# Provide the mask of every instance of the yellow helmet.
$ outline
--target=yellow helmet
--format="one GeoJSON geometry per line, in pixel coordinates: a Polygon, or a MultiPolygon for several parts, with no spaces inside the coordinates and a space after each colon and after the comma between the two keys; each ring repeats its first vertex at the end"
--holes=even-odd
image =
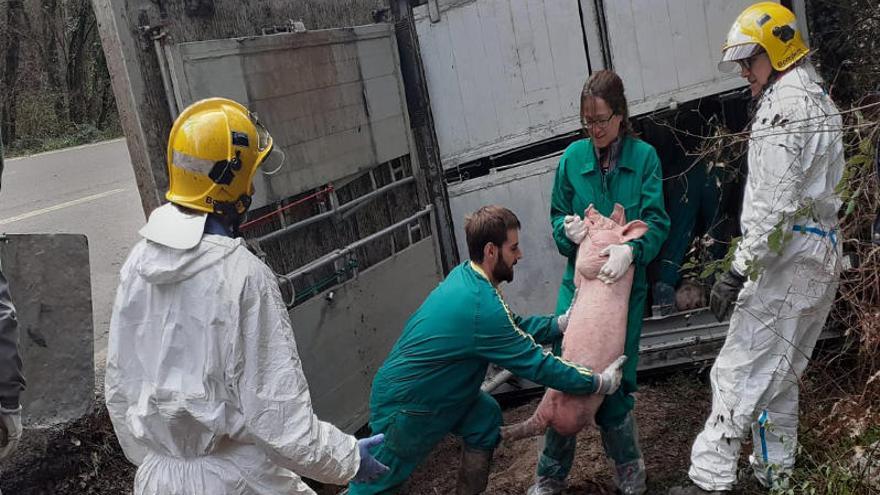
{"type": "Polygon", "coordinates": [[[783,71],[808,54],[809,49],[804,42],[800,31],[797,26],[795,15],[787,8],[775,2],[761,2],[748,7],[738,17],[732,26],[722,47],[722,60],[717,67],[724,72],[735,72],[738,67],[737,61],[749,58],[757,52],[760,46],[766,51],[774,69],[778,71],[783,71]]]}
{"type": "Polygon", "coordinates": [[[194,103],[181,112],[173,124],[168,141],[167,156],[169,187],[166,197],[171,203],[207,213],[220,212],[231,207],[239,214],[243,214],[249,206],[253,190],[252,180],[257,169],[273,149],[273,140],[269,133],[243,105],[227,98],[209,98],[194,103]]]}

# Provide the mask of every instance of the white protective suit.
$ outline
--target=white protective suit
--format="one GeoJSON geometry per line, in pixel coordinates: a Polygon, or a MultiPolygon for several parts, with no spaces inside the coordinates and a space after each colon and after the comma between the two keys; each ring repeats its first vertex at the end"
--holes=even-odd
{"type": "Polygon", "coordinates": [[[314,494],[296,475],[343,486],[355,475],[361,461],[355,438],[318,419],[313,412],[307,383],[303,374],[288,315],[275,278],[268,267],[247,250],[243,240],[207,234],[195,248],[180,251],[145,240],[135,246],[122,269],[111,321],[105,385],[107,406],[119,441],[128,459],[138,466],[134,495],[247,495],[314,494]]]}
{"type": "Polygon", "coordinates": [[[748,157],[748,174],[741,220],[743,237],[735,253],[734,270],[746,275],[752,262],[761,268],[757,280],[746,282],[737,300],[725,343],[711,371],[712,411],[693,446],[689,477],[705,490],[731,490],[734,483],[741,442],[752,427],[754,452],[751,458],[755,475],[765,485],[781,471],[788,472],[794,466],[797,445],[798,385],[832,305],[839,279],[839,248],[836,229],[841,201],[835,190],[844,172],[842,118],[809,63],[781,75],[761,96],[751,130],[748,157]],[[756,422],[764,410],[770,415],[765,435],[768,464],[764,463],[760,430],[756,422]],[[768,240],[775,228],[793,236],[782,245],[781,255],[768,240]]]}

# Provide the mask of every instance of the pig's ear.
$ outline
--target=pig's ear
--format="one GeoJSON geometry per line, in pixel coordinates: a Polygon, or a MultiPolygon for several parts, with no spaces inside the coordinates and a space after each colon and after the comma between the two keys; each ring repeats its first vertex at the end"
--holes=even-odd
{"type": "Polygon", "coordinates": [[[621,239],[621,243],[623,243],[640,238],[647,232],[649,228],[647,224],[640,220],[635,220],[624,225],[621,239]]]}
{"type": "Polygon", "coordinates": [[[620,203],[615,203],[613,212],[610,217],[610,219],[619,225],[623,225],[626,223],[624,207],[620,203]]]}
{"type": "Polygon", "coordinates": [[[586,219],[596,214],[597,213],[595,209],[593,204],[591,203],[585,210],[583,215],[584,219],[586,219]]]}

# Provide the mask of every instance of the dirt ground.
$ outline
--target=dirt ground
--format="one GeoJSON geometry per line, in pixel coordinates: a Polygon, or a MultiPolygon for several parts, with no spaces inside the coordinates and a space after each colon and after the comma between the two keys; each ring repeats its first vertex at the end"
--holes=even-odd
{"type": "MultiPolygon", "coordinates": [[[[117,443],[104,408],[100,406],[96,413],[62,430],[35,433],[27,431],[30,454],[16,456],[11,463],[4,464],[0,488],[6,494],[28,495],[69,494],[121,495],[131,493],[134,469],[126,460],[117,443]],[[50,454],[39,456],[32,453],[41,450],[50,454]]],[[[703,422],[709,406],[708,387],[693,373],[675,375],[643,384],[638,394],[636,410],[643,450],[649,475],[649,494],[665,493],[667,488],[685,479],[691,443],[703,422]]],[[[537,458],[537,438],[502,446],[497,450],[487,494],[521,495],[533,481],[537,458]]],[[[454,493],[455,477],[459,462],[459,443],[451,437],[445,440],[416,472],[400,493],[414,495],[443,495],[454,493]]],[[[611,494],[610,471],[602,453],[599,437],[596,431],[588,428],[579,435],[577,453],[568,494],[611,494]]],[[[528,418],[540,400],[536,398],[527,403],[507,408],[504,413],[506,424],[528,418]]],[[[747,480],[738,493],[763,493],[747,480]]],[[[321,495],[337,494],[340,488],[316,487],[321,495]]]]}

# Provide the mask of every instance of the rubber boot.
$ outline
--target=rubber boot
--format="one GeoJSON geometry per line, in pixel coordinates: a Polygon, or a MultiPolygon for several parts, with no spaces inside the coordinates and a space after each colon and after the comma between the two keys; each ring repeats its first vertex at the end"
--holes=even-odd
{"type": "Polygon", "coordinates": [[[689,485],[683,486],[677,486],[672,488],[668,491],[668,495],[722,495],[723,492],[717,491],[708,491],[701,488],[693,484],[689,485]]]}
{"type": "Polygon", "coordinates": [[[463,446],[455,495],[477,495],[483,493],[487,486],[493,452],[492,450],[484,450],[463,446]]]}
{"type": "Polygon", "coordinates": [[[659,281],[654,284],[652,293],[653,297],[652,316],[665,316],[672,313],[675,308],[675,290],[672,286],[661,281],[659,281]],[[658,314],[654,314],[655,307],[658,314]]]}
{"type": "Polygon", "coordinates": [[[638,440],[638,429],[633,415],[630,411],[619,425],[608,427],[599,427],[605,452],[611,464],[615,484],[619,492],[625,495],[642,495],[647,491],[645,466],[638,440]]]}
{"type": "Polygon", "coordinates": [[[567,487],[566,481],[544,476],[538,478],[535,484],[528,488],[526,495],[557,495],[562,494],[567,487]]]}

